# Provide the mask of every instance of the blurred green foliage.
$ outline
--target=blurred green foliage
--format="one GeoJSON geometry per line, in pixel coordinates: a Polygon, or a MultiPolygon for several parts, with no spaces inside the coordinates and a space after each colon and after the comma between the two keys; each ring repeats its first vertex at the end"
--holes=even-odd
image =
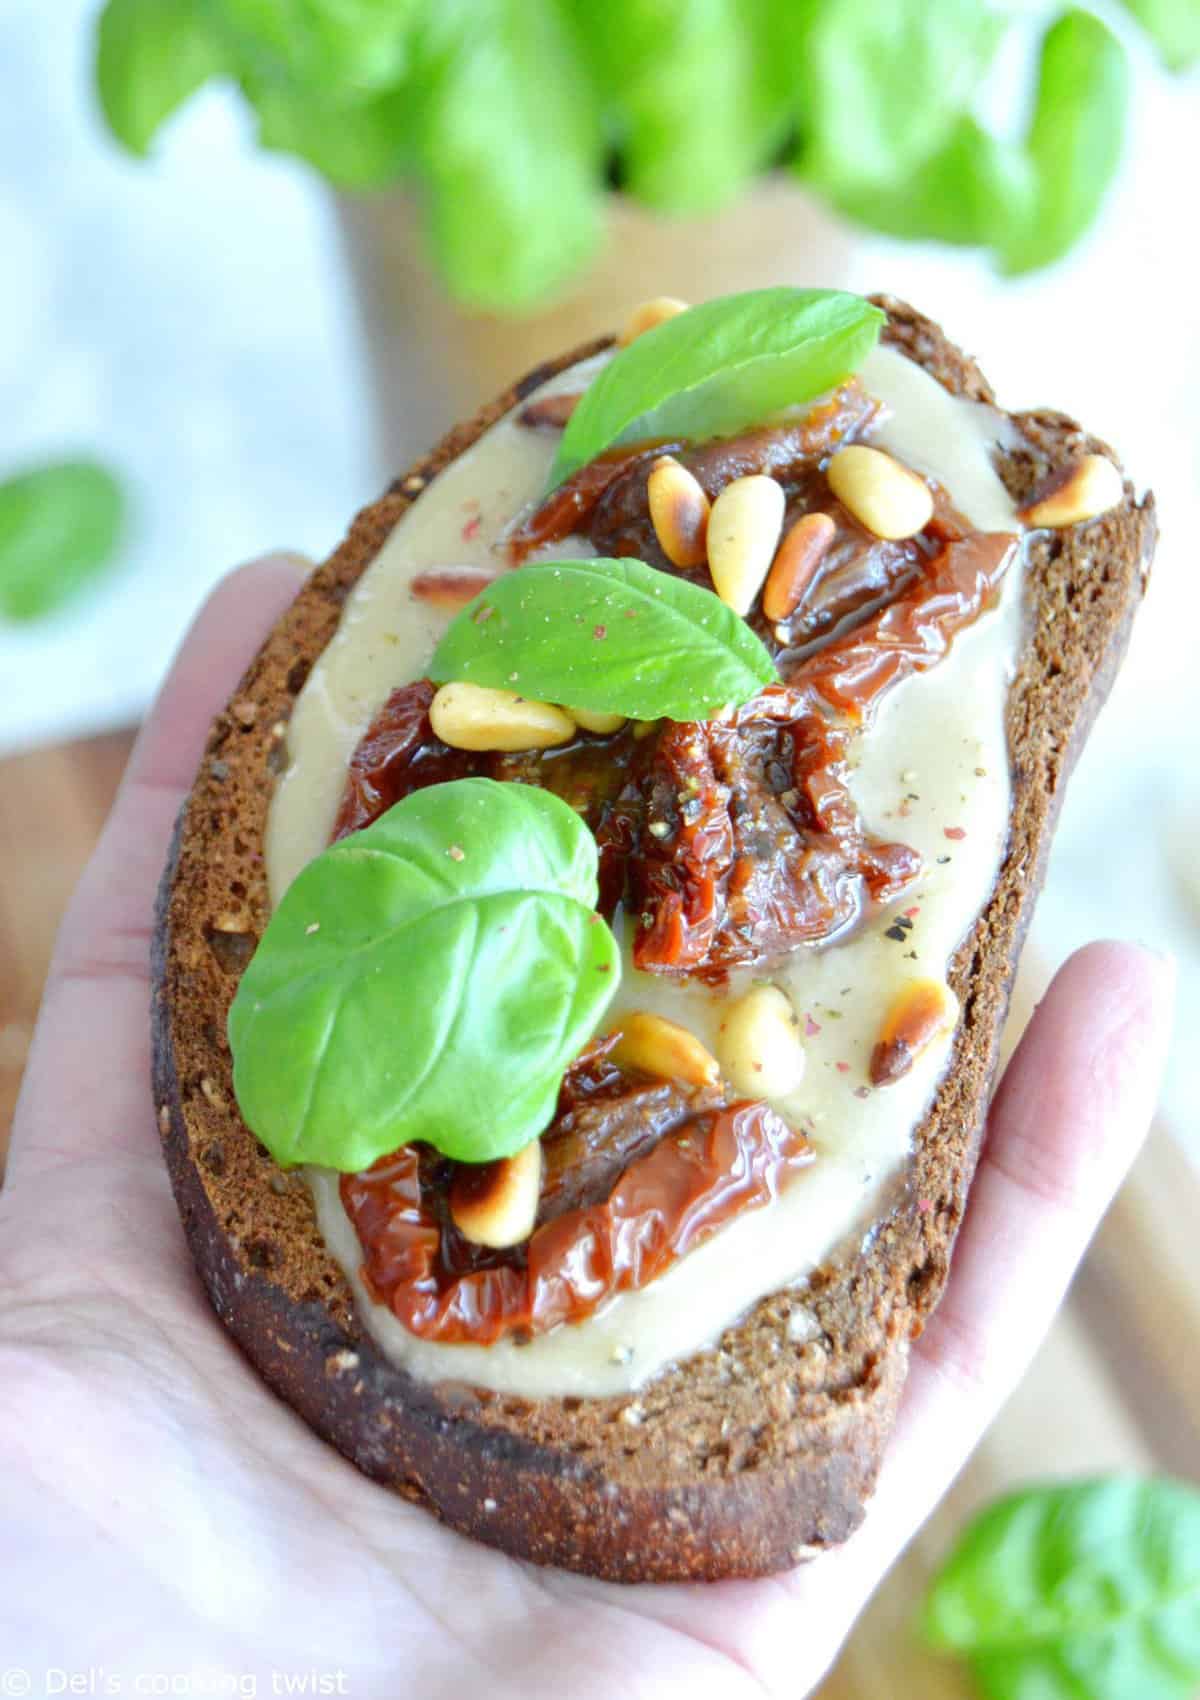
{"type": "MultiPolygon", "coordinates": [[[[518,309],[566,285],[601,240],[600,199],[613,186],[670,215],[712,210],[766,169],[789,169],[845,215],[892,235],[982,247],[1009,273],[1045,266],[1072,247],[1093,220],[1120,162],[1131,80],[1123,45],[1092,12],[1065,8],[1048,25],[1016,135],[996,135],[981,123],[980,106],[1012,13],[996,0],[543,0],[108,0],[98,27],[96,65],[100,101],[114,135],[143,154],[161,123],[208,79],[235,81],[257,115],[262,145],[300,155],[336,184],[360,191],[408,182],[423,202],[433,253],[451,293],[477,308],[518,309]]],[[[1169,67],[1182,70],[1200,54],[1200,0],[1124,0],[1169,67]]]]}
{"type": "Polygon", "coordinates": [[[126,504],[121,485],[108,469],[90,460],[72,460],[37,467],[0,482],[0,617],[16,622],[32,621],[55,611],[113,565],[124,526],[126,504]]]}

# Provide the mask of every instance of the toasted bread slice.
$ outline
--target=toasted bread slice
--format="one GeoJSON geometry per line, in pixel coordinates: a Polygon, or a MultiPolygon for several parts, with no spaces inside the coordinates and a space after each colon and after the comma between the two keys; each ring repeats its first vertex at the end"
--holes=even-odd
{"type": "MultiPolygon", "coordinates": [[[[980,1143],[1017,956],[1043,875],[1064,784],[1119,664],[1145,583],[1155,536],[1154,503],[1126,486],[1123,503],[1088,524],[1032,536],[1025,583],[1026,639],[1006,707],[1013,787],[1009,844],[989,902],[948,972],[963,1011],[950,1063],[916,1136],[906,1182],[867,1248],[760,1302],[709,1351],[666,1370],[632,1396],[526,1399],[415,1380],[383,1358],[358,1316],[343,1273],[322,1242],[304,1179],[280,1171],[237,1114],[224,1026],[235,986],[269,918],[262,837],[291,705],[338,623],[343,600],[416,496],[497,419],[554,374],[607,344],[600,342],[538,369],[455,431],[356,520],[345,543],[313,575],[268,638],[214,727],[161,884],[154,958],[154,1090],[169,1169],[189,1242],[216,1311],[265,1379],[317,1431],[370,1476],[469,1534],[521,1557],[623,1581],[764,1575],[845,1538],[861,1520],[904,1384],[908,1349],[941,1294],[980,1143]],[[790,1312],[802,1302],[819,1326],[783,1349],[790,1312]]],[[[998,469],[1016,499],[1083,452],[1110,452],[1059,413],[1013,416],[1013,442],[998,469]]],[[[886,296],[886,339],[955,394],[992,402],[984,376],[927,318],[886,296]]]]}

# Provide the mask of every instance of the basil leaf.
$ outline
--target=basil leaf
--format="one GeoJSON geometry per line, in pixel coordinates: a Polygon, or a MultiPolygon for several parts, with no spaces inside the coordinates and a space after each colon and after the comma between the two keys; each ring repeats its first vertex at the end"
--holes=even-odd
{"type": "Polygon", "coordinates": [[[1121,43],[1095,15],[1079,9],[1064,13],[1045,35],[1041,54],[1037,99],[1027,147],[1036,182],[1033,215],[1002,251],[1003,269],[1016,274],[1049,264],[1067,252],[1094,220],[1119,164],[1129,100],[1129,68],[1121,43]]]}
{"type": "Polygon", "coordinates": [[[450,1157],[477,1162],[511,1154],[536,1137],[551,1120],[564,1068],[589,1037],[620,980],[620,958],[611,931],[596,913],[597,855],[594,839],[571,808],[546,790],[469,778],[412,793],[368,828],[328,848],[302,871],[283,897],[240,983],[228,1018],[236,1097],[247,1124],[283,1165],[307,1162],[355,1172],[411,1140],[426,1140],[450,1157]]]}
{"type": "Polygon", "coordinates": [[[972,101],[996,51],[1005,26],[1001,16],[977,0],[871,0],[871,4],[853,5],[841,0],[811,0],[807,27],[796,42],[794,69],[803,137],[794,163],[800,174],[838,200],[856,186],[903,194],[907,175],[937,148],[972,101]]]}
{"type": "Polygon", "coordinates": [[[412,79],[414,138],[426,203],[428,233],[442,271],[459,301],[482,308],[513,307],[532,301],[569,277],[593,253],[601,234],[602,147],[597,106],[553,0],[439,0],[425,9],[415,48],[412,79]]]}
{"type": "Polygon", "coordinates": [[[872,228],[903,238],[933,240],[965,246],[1000,246],[1027,227],[1034,214],[1035,190],[1032,169],[1022,148],[992,136],[971,117],[961,118],[936,152],[912,170],[906,181],[843,192],[837,197],[841,210],[872,228]]]}
{"type": "Polygon", "coordinates": [[[551,473],[552,487],[608,448],[642,440],[707,437],[729,433],[821,394],[852,372],[875,344],[886,315],[862,298],[840,291],[778,287],[727,296],[695,306],[656,327],[619,352],[590,384],[564,431],[551,473]]]}
{"type": "Polygon", "coordinates": [[[1168,69],[1176,72],[1186,70],[1200,57],[1200,0],[1123,0],[1123,4],[1149,34],[1168,69]]]}
{"type": "Polygon", "coordinates": [[[120,484],[106,468],[88,461],[70,461],[33,470],[0,483],[0,614],[14,621],[33,620],[54,611],[112,563],[120,539],[125,505],[120,484]]]}
{"type": "Polygon", "coordinates": [[[436,649],[429,673],[436,681],[465,680],[587,710],[616,713],[640,719],[704,720],[725,703],[742,704],[778,676],[767,651],[746,623],[710,591],[630,558],[531,563],[497,580],[456,615],[436,649]]]}
{"type": "Polygon", "coordinates": [[[314,167],[335,184],[348,189],[366,190],[388,186],[411,161],[411,139],[407,125],[405,91],[390,91],[352,104],[332,103],[323,96],[303,92],[289,84],[243,76],[242,89],[258,116],[258,141],[265,148],[292,153],[314,167]]]}
{"type": "Polygon", "coordinates": [[[159,126],[205,82],[228,71],[224,53],[209,24],[203,0],[109,0],[98,22],[95,68],[99,98],[108,125],[118,140],[135,154],[145,155],[159,126]]]}
{"type": "Polygon", "coordinates": [[[247,70],[269,74],[322,96],[324,104],[353,93],[361,95],[395,85],[406,70],[417,0],[217,0],[216,8],[247,70]]]}
{"type": "Polygon", "coordinates": [[[782,126],[779,114],[765,98],[759,75],[758,46],[744,0],[679,0],[665,8],[660,0],[567,0],[603,99],[611,139],[619,159],[622,187],[649,206],[676,213],[712,210],[740,189],[766,158],[782,126]]]}
{"type": "Polygon", "coordinates": [[[933,1645],[967,1654],[984,1693],[998,1700],[1124,1700],[1190,1700],[1200,1679],[1200,1493],[1172,1480],[1110,1477],[1033,1489],[1007,1497],[983,1512],[968,1528],[932,1586],[924,1607],[924,1634],[933,1645]]]}

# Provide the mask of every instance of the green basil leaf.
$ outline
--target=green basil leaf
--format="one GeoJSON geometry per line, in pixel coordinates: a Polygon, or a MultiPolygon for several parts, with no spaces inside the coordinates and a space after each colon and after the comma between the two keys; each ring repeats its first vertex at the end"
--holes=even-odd
{"type": "Polygon", "coordinates": [[[886,316],[861,297],[839,291],[780,287],[732,295],[697,305],[654,328],[620,351],[589,385],[563,433],[551,474],[552,487],[608,448],[642,440],[707,437],[730,433],[824,392],[852,372],[874,345],[886,316]]]}
{"type": "Polygon", "coordinates": [[[426,788],[402,800],[370,827],[328,848],[302,871],[283,897],[241,981],[228,1018],[236,1097],[248,1125],[283,1165],[308,1162],[354,1172],[410,1141],[423,1140],[460,1161],[483,1161],[514,1153],[550,1123],[564,1068],[589,1037],[620,980],[620,960],[613,935],[595,911],[598,857],[593,837],[569,805],[540,788],[469,779],[426,788]]]}
{"type": "Polygon", "coordinates": [[[385,187],[395,181],[411,162],[412,144],[408,121],[408,104],[404,90],[391,91],[354,103],[337,103],[284,82],[244,75],[241,86],[258,117],[258,140],[264,148],[291,153],[306,161],[336,185],[353,190],[367,190],[385,187]]]}
{"type": "Polygon", "coordinates": [[[530,302],[566,280],[593,252],[600,238],[603,148],[596,102],[554,0],[440,0],[425,9],[416,41],[412,79],[414,136],[431,243],[443,273],[459,300],[482,309],[511,308],[530,302]]]}
{"type": "Polygon", "coordinates": [[[1032,1489],[1007,1497],[983,1512],[968,1528],[931,1587],[924,1609],[924,1634],[933,1645],[967,1654],[983,1691],[994,1700],[1148,1700],[1191,1700],[1200,1679],[1200,1492],[1171,1480],[1110,1477],[1032,1489]]]}
{"type": "Polygon", "coordinates": [[[1119,164],[1129,101],[1129,66],[1121,43],[1095,15],[1072,9],[1062,15],[1045,35],[1041,53],[1037,100],[1027,145],[1036,185],[1032,216],[1001,253],[1003,268],[1016,274],[1049,264],[1070,250],[1094,220],[1119,164]]]}
{"type": "Polygon", "coordinates": [[[456,615],[437,648],[429,672],[436,681],[464,680],[586,710],[617,713],[640,719],[704,720],[725,703],[742,704],[778,676],[769,655],[748,625],[712,592],[631,558],[534,562],[498,579],[456,615]]]}
{"type": "Polygon", "coordinates": [[[406,69],[417,0],[216,0],[216,9],[247,70],[266,73],[321,95],[324,105],[353,93],[361,95],[396,85],[406,69]]]}
{"type": "Polygon", "coordinates": [[[125,505],[120,484],[108,469],[88,461],[70,461],[33,470],[0,483],[0,615],[16,621],[34,620],[60,607],[113,562],[121,534],[125,505]]]}
{"type": "Polygon", "coordinates": [[[796,43],[794,63],[802,136],[795,163],[800,174],[838,200],[855,187],[903,193],[907,175],[938,147],[973,100],[1003,35],[1005,19],[978,0],[871,0],[871,4],[846,4],[844,0],[810,0],[806,29],[796,43]]]}
{"type": "Polygon", "coordinates": [[[203,0],[109,0],[99,20],[96,41],[96,75],[99,98],[108,125],[118,140],[135,154],[145,155],[159,126],[207,80],[225,73],[229,68],[218,38],[211,29],[203,0]]]}
{"type": "Polygon", "coordinates": [[[1200,0],[1123,0],[1123,4],[1149,34],[1163,61],[1169,69],[1176,72],[1186,70],[1200,57],[1200,0]]]}
{"type": "Polygon", "coordinates": [[[914,168],[904,182],[846,190],[836,197],[841,210],[869,227],[901,238],[931,240],[966,246],[1005,246],[1015,233],[1026,229],[1034,214],[1035,186],[1032,169],[1023,148],[992,136],[971,117],[959,120],[937,151],[914,168]]]}
{"type": "Polygon", "coordinates": [[[694,213],[715,208],[736,192],[765,161],[782,127],[779,112],[767,100],[760,76],[758,45],[746,0],[680,0],[666,8],[660,0],[567,0],[603,99],[611,138],[620,162],[622,187],[647,205],[673,213],[694,213]]]}

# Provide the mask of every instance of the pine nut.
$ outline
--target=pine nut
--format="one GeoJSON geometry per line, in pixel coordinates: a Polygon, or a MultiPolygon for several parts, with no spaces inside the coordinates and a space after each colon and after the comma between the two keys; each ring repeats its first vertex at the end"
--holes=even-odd
{"type": "Polygon", "coordinates": [[[1052,474],[1035,492],[1019,516],[1026,526],[1062,528],[1093,519],[1119,505],[1123,498],[1124,488],[1121,473],[1109,459],[1097,454],[1090,454],[1052,474]]]}
{"type": "Polygon", "coordinates": [[[526,405],[517,416],[519,423],[531,429],[564,429],[581,399],[581,394],[562,392],[540,398],[526,405]]]}
{"type": "Polygon", "coordinates": [[[497,1249],[519,1244],[531,1234],[536,1218],[541,1188],[542,1156],[540,1140],[535,1139],[511,1157],[483,1164],[459,1166],[449,1190],[450,1215],[459,1231],[474,1243],[497,1249]]]}
{"type": "Polygon", "coordinates": [[[933,495],[925,481],[890,455],[865,445],[851,444],[837,452],[828,463],[827,476],[831,489],[853,515],[876,536],[888,540],[899,540],[915,535],[927,525],[933,513],[933,495]]]}
{"type": "Polygon", "coordinates": [[[768,572],[778,544],[785,508],[784,490],[771,476],[752,475],[732,480],[719,493],[713,505],[708,528],[708,558],[713,584],[720,598],[740,616],[748,614],[768,572]]]}
{"type": "Polygon", "coordinates": [[[784,536],[770,569],[763,591],[763,613],[771,622],[787,620],[800,604],[836,534],[836,526],[831,517],[823,512],[806,513],[796,520],[784,536]]]}
{"type": "Polygon", "coordinates": [[[442,686],[435,695],[429,709],[431,726],[436,736],[447,745],[464,750],[515,752],[552,746],[569,740],[575,733],[575,723],[567,713],[553,705],[525,698],[513,691],[491,688],[460,680],[442,686]]]}
{"type": "Polygon", "coordinates": [[[647,1011],[633,1011],[622,1017],[615,1030],[622,1035],[610,1055],[615,1062],[663,1079],[675,1079],[693,1086],[713,1086],[719,1081],[719,1068],[716,1060],[701,1042],[685,1028],[665,1018],[647,1011]]]}
{"type": "Polygon", "coordinates": [[[958,1004],[954,994],[943,981],[931,979],[916,979],[909,982],[896,997],[888,1011],[870,1060],[869,1077],[875,1086],[888,1085],[908,1073],[916,1059],[936,1039],[952,1031],[958,1017],[958,1004]]]}
{"type": "Polygon", "coordinates": [[[689,567],[703,564],[706,558],[706,539],[711,505],[704,490],[692,473],[674,458],[664,455],[654,462],[647,481],[649,511],[658,540],[669,560],[676,566],[689,567]]]}
{"type": "Polygon", "coordinates": [[[800,1041],[798,1019],[788,996],[775,986],[757,986],[730,1003],[720,1025],[717,1049],[722,1072],[737,1093],[756,1099],[775,1099],[785,1096],[799,1084],[804,1072],[806,1057],[800,1041]]]}
{"type": "Polygon", "coordinates": [[[660,324],[686,310],[689,304],[677,298],[661,296],[643,301],[632,310],[618,338],[619,346],[627,346],[647,331],[655,328],[660,324]]]}
{"type": "Polygon", "coordinates": [[[484,568],[472,566],[449,566],[427,570],[416,575],[410,585],[412,595],[441,611],[455,612],[495,581],[497,574],[484,568]]]}
{"type": "Polygon", "coordinates": [[[569,707],[564,710],[581,729],[599,735],[608,735],[619,731],[626,723],[626,717],[618,714],[569,707]]]}

